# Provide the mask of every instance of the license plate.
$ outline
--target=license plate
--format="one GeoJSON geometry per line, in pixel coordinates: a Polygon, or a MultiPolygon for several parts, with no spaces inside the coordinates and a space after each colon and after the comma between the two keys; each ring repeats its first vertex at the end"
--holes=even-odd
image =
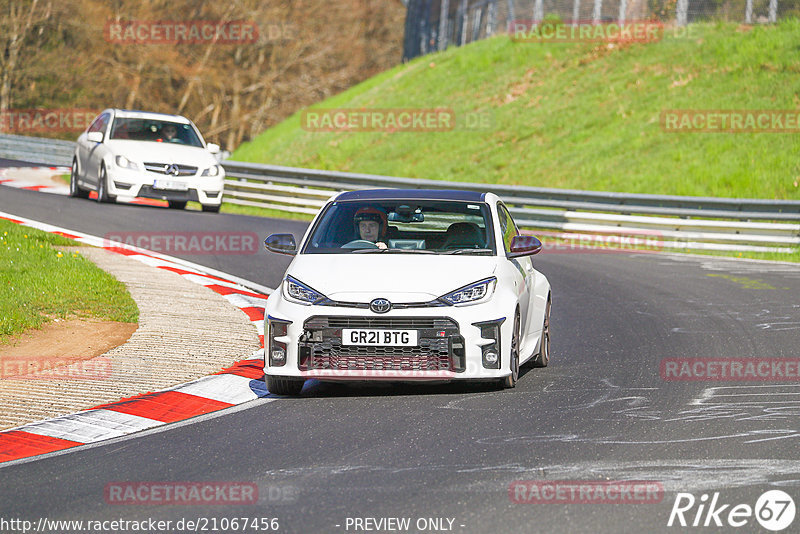
{"type": "Polygon", "coordinates": [[[153,189],[170,190],[175,190],[184,191],[188,190],[188,186],[186,182],[175,181],[171,180],[155,179],[153,185],[153,189]]]}
{"type": "Polygon", "coordinates": [[[390,330],[368,329],[342,329],[342,345],[349,345],[372,346],[418,346],[418,332],[415,330],[390,330]]]}

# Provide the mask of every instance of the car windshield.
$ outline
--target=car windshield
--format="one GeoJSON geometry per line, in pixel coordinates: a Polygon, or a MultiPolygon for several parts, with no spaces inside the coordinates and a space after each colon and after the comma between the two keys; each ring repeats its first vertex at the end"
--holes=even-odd
{"type": "Polygon", "coordinates": [[[114,120],[109,139],[144,141],[179,144],[196,147],[203,147],[202,142],[193,127],[189,124],[155,119],[126,118],[119,117],[114,120]]]}
{"type": "Polygon", "coordinates": [[[328,254],[371,253],[492,255],[495,251],[495,242],[491,228],[491,217],[487,204],[478,202],[431,200],[394,200],[387,200],[334,202],[328,206],[314,227],[302,253],[309,254],[328,254]]]}

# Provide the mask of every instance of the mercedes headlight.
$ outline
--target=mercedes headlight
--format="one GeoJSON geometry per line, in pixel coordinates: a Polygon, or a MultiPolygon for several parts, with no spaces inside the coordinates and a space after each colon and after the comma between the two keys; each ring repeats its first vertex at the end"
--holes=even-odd
{"type": "Polygon", "coordinates": [[[304,284],[298,280],[288,275],[284,281],[284,294],[288,299],[305,304],[313,304],[327,297],[312,288],[304,284]]]}
{"type": "Polygon", "coordinates": [[[138,165],[122,155],[118,155],[115,159],[116,165],[121,168],[125,168],[134,170],[138,170],[138,165]]]}
{"type": "Polygon", "coordinates": [[[439,298],[439,299],[451,305],[474,304],[490,298],[496,286],[496,277],[490,277],[458,289],[439,298]]]}
{"type": "Polygon", "coordinates": [[[201,176],[215,176],[219,175],[220,171],[219,165],[214,165],[209,168],[205,169],[202,173],[201,176]]]}

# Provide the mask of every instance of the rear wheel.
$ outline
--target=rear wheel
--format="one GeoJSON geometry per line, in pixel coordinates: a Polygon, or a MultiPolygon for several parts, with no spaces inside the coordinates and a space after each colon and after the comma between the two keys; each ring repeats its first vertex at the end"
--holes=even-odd
{"type": "Polygon", "coordinates": [[[218,213],[220,210],[221,205],[202,205],[202,210],[203,212],[207,212],[218,213]]]}
{"type": "Polygon", "coordinates": [[[511,372],[511,374],[500,381],[503,388],[514,388],[517,382],[519,374],[519,351],[520,339],[521,319],[518,311],[514,319],[514,327],[511,342],[509,363],[511,372]]]}
{"type": "Polygon", "coordinates": [[[265,375],[266,386],[270,393],[278,395],[297,396],[301,391],[304,383],[304,379],[298,379],[286,377],[278,376],[265,375]]]}
{"type": "Polygon", "coordinates": [[[70,196],[78,198],[88,198],[89,194],[88,191],[83,190],[78,184],[78,167],[77,160],[73,159],[71,170],[70,179],[70,196]]]}
{"type": "Polygon", "coordinates": [[[540,350],[533,364],[534,367],[545,367],[548,365],[550,356],[550,317],[551,301],[549,297],[546,306],[542,332],[542,338],[540,344],[540,350]]]}
{"type": "Polygon", "coordinates": [[[100,172],[98,179],[97,201],[101,203],[107,203],[114,202],[117,198],[112,196],[108,193],[107,173],[104,165],[101,165],[100,172]]]}
{"type": "Polygon", "coordinates": [[[185,208],[187,201],[182,201],[168,200],[168,204],[169,208],[173,209],[177,209],[181,210],[185,208]]]}

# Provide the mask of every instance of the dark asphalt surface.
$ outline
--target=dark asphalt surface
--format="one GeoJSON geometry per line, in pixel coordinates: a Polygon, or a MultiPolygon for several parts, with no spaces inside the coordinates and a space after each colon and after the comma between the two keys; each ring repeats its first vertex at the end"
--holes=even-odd
{"type": "MultiPolygon", "coordinates": [[[[375,517],[452,518],[452,532],[665,532],[676,492],[719,494],[720,503],[753,505],[764,491],[782,488],[800,504],[800,407],[800,382],[674,382],[661,379],[660,360],[672,357],[797,357],[800,328],[800,268],[794,266],[651,254],[544,253],[534,258],[536,267],[548,277],[553,289],[553,355],[548,369],[527,369],[514,390],[500,391],[480,386],[347,386],[310,383],[300,398],[256,403],[190,424],[142,434],[53,457],[0,468],[0,518],[101,520],[259,517],[280,518],[280,532],[367,532],[346,527],[347,518],[375,517]],[[104,503],[105,484],[124,481],[245,481],[259,484],[260,503],[248,506],[117,506],[104,503]],[[509,500],[508,485],[517,480],[649,480],[661,482],[667,492],[658,504],[516,504],[509,500]]],[[[0,210],[98,235],[111,231],[237,231],[301,233],[304,224],[239,216],[181,212],[135,206],[114,206],[0,187],[0,210]]],[[[281,256],[261,254],[248,256],[186,256],[191,260],[274,288],[287,263],[281,256]]],[[[738,532],[763,531],[753,517],[738,532]]],[[[787,531],[798,532],[799,517],[787,531]]],[[[686,516],[693,521],[697,505],[686,516]]],[[[705,531],[731,531],[729,526],[705,531]]]]}

